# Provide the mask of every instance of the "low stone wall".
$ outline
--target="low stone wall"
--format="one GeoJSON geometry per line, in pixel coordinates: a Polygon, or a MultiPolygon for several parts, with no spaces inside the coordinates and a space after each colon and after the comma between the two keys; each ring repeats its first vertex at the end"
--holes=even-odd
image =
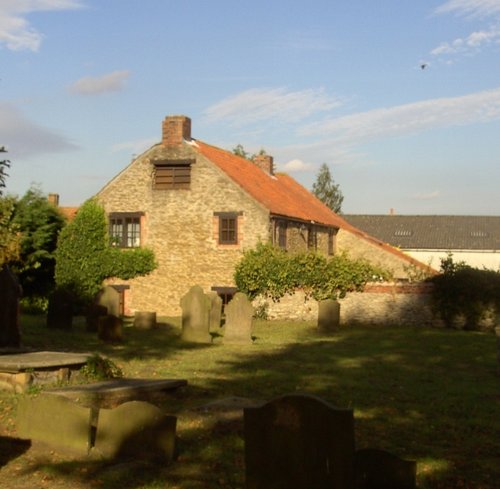
{"type": "MultiPolygon", "coordinates": [[[[368,284],[363,292],[355,292],[348,294],[345,298],[340,300],[341,306],[341,324],[351,324],[358,323],[380,325],[392,324],[406,326],[442,326],[442,321],[434,317],[431,308],[431,294],[432,284],[400,284],[384,283],[382,284],[368,284]]],[[[294,295],[287,295],[277,302],[260,298],[254,301],[254,307],[266,312],[268,319],[275,320],[283,319],[292,320],[317,320],[318,314],[318,306],[317,301],[305,298],[305,294],[301,291],[297,291],[294,295]]]]}

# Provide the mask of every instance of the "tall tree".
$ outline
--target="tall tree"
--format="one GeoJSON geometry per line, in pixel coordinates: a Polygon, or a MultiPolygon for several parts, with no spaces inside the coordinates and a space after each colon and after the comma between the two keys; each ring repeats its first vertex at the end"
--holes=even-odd
{"type": "Polygon", "coordinates": [[[341,208],[344,198],[339,185],[335,183],[331,175],[329,168],[325,162],[321,166],[317,176],[316,182],[312,185],[312,192],[315,196],[336,213],[341,213],[341,208]]]}
{"type": "Polygon", "coordinates": [[[12,263],[11,268],[17,275],[23,288],[23,292],[26,297],[47,297],[54,285],[55,251],[59,232],[65,224],[65,220],[56,207],[51,204],[39,188],[31,187],[15,205],[13,222],[21,232],[20,251],[20,257],[12,263]]]}

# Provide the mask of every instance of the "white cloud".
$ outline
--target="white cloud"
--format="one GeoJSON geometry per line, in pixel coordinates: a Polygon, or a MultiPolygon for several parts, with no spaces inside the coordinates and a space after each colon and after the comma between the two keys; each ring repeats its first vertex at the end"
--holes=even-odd
{"type": "Polygon", "coordinates": [[[459,15],[473,17],[482,17],[491,16],[496,14],[500,14],[500,0],[449,0],[439,6],[434,11],[439,14],[450,13],[455,13],[459,15]]]}
{"type": "Polygon", "coordinates": [[[82,95],[96,95],[108,92],[120,91],[125,88],[125,84],[130,75],[130,71],[125,70],[121,71],[116,71],[103,75],[95,77],[84,77],[74,82],[69,88],[72,93],[82,95]]]}
{"type": "Polygon", "coordinates": [[[0,133],[2,136],[1,144],[6,146],[9,153],[9,159],[13,160],[16,158],[27,157],[49,153],[53,153],[77,149],[77,146],[64,136],[56,133],[27,119],[19,109],[10,103],[0,102],[0,133]]]}
{"type": "Polygon", "coordinates": [[[50,11],[74,9],[82,7],[83,5],[80,0],[0,0],[0,45],[5,44],[8,49],[16,51],[21,50],[25,50],[38,51],[44,36],[30,25],[26,18],[29,13],[37,11],[50,11]]]}
{"type": "Polygon", "coordinates": [[[493,27],[488,30],[478,31],[471,33],[467,38],[456,38],[452,43],[444,42],[430,52],[435,56],[455,54],[465,54],[473,51],[477,51],[483,47],[491,44],[500,42],[500,27],[493,27]]]}
{"type": "Polygon", "coordinates": [[[338,142],[350,144],[361,143],[366,141],[422,132],[430,129],[483,122],[500,119],[500,88],[463,96],[428,100],[389,108],[383,108],[319,122],[305,126],[299,131],[303,135],[325,137],[331,138],[338,142]]]}
{"type": "Polygon", "coordinates": [[[313,169],[313,165],[309,163],[305,163],[305,162],[299,159],[293,159],[284,164],[280,165],[279,166],[280,171],[288,172],[292,173],[294,172],[309,171],[313,169]]]}
{"type": "Polygon", "coordinates": [[[205,110],[205,118],[210,122],[224,120],[234,125],[239,126],[264,121],[276,120],[286,122],[296,122],[318,112],[327,111],[341,104],[338,100],[327,95],[323,89],[311,89],[292,92],[284,88],[275,88],[273,89],[251,89],[227,98],[205,110]]]}

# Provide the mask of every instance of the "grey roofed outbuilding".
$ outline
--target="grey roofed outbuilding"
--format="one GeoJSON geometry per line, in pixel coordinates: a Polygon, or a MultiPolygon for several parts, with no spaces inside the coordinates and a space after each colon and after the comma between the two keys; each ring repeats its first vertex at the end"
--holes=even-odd
{"type": "Polygon", "coordinates": [[[491,251],[500,250],[500,216],[463,216],[441,215],[348,215],[341,216],[352,225],[388,244],[406,250],[486,250],[491,251]]]}

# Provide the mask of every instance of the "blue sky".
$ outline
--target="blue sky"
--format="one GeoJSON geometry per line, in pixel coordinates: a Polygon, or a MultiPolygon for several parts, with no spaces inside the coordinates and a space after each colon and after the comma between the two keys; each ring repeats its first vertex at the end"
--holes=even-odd
{"type": "Polygon", "coordinates": [[[388,213],[391,208],[400,214],[469,214],[500,215],[500,0],[307,0],[251,0],[0,0],[0,144],[7,147],[12,165],[6,191],[21,195],[35,182],[43,191],[60,193],[61,205],[78,205],[98,191],[137,155],[161,139],[161,122],[166,115],[183,114],[192,118],[192,137],[228,149],[241,143],[249,153],[264,149],[275,158],[276,166],[310,188],[322,163],[327,163],[345,198],[344,213],[388,213]]]}

